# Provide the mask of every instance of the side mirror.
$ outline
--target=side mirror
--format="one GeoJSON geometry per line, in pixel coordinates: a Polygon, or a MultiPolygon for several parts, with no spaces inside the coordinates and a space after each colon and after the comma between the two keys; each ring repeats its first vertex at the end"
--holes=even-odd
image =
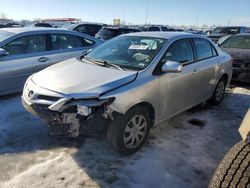
{"type": "Polygon", "coordinates": [[[178,73],[182,71],[182,64],[178,62],[171,61],[167,61],[162,67],[162,72],[168,73],[166,72],[173,73],[178,73]]]}
{"type": "Polygon", "coordinates": [[[0,49],[0,57],[3,56],[5,56],[9,54],[5,49],[1,48],[0,49]]]}

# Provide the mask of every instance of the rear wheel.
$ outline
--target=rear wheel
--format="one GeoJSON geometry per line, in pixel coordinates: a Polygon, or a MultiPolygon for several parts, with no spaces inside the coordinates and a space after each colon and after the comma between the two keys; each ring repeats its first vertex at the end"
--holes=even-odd
{"type": "Polygon", "coordinates": [[[217,168],[212,179],[211,180],[209,186],[209,188],[233,187],[237,188],[249,188],[250,186],[250,145],[249,145],[243,141],[242,141],[238,143],[226,154],[226,155],[217,168]]]}
{"type": "Polygon", "coordinates": [[[213,96],[207,101],[211,104],[214,105],[218,105],[222,100],[224,96],[226,87],[226,81],[225,77],[222,77],[219,81],[214,91],[213,96]]]}
{"type": "Polygon", "coordinates": [[[139,150],[142,147],[146,140],[148,136],[150,127],[151,127],[151,121],[148,113],[143,107],[139,106],[138,106],[131,109],[124,115],[116,115],[114,120],[111,121],[108,127],[107,134],[108,139],[111,143],[114,149],[121,154],[126,155],[132,154],[139,150]]]}

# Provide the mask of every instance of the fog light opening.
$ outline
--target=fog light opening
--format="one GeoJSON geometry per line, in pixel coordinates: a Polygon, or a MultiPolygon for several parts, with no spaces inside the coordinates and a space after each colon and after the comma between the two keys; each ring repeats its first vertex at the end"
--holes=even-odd
{"type": "Polygon", "coordinates": [[[85,116],[89,116],[92,112],[91,108],[87,106],[85,106],[77,105],[77,113],[80,115],[85,116]]]}

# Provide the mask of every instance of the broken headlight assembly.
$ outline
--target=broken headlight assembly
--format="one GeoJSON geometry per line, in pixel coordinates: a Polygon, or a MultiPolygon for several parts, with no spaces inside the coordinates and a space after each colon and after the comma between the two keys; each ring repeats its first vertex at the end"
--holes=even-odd
{"type": "MultiPolygon", "coordinates": [[[[108,119],[108,118],[112,119],[112,110],[109,109],[109,105],[113,102],[115,98],[99,99],[83,99],[77,100],[64,98],[59,100],[50,106],[49,107],[49,111],[55,112],[53,117],[53,121],[49,121],[49,126],[51,130],[52,134],[59,135],[63,134],[67,134],[72,137],[76,137],[79,135],[81,128],[88,126],[92,122],[96,125],[96,121],[108,119]],[[61,125],[66,125],[65,128],[61,125]]],[[[94,126],[89,127],[95,127],[94,126]]]]}
{"type": "Polygon", "coordinates": [[[62,113],[67,110],[69,109],[73,109],[75,112],[76,113],[82,116],[84,116],[86,117],[94,113],[94,110],[100,107],[104,107],[104,111],[106,111],[109,104],[110,105],[115,99],[116,98],[98,99],[83,99],[77,100],[66,98],[64,98],[59,100],[50,106],[48,108],[53,111],[57,111],[62,113]]]}

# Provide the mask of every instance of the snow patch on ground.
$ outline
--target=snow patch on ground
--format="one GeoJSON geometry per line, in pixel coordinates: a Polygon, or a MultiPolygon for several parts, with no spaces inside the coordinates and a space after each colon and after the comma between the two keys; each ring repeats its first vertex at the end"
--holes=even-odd
{"type": "Polygon", "coordinates": [[[123,157],[114,152],[109,144],[103,135],[97,135],[83,136],[77,139],[68,139],[61,137],[53,137],[48,135],[46,125],[43,121],[25,111],[22,106],[20,100],[20,96],[15,96],[0,98],[0,112],[2,115],[0,118],[0,160],[1,171],[0,176],[0,187],[8,188],[39,187],[73,187],[143,187],[207,187],[208,182],[219,162],[230,147],[240,140],[240,137],[237,130],[246,112],[250,105],[250,92],[249,88],[238,87],[228,89],[225,99],[221,105],[214,107],[204,104],[189,110],[163,123],[156,128],[152,129],[150,136],[145,146],[137,153],[131,156],[123,157]],[[192,124],[191,120],[195,120],[199,124],[192,124]]]}

